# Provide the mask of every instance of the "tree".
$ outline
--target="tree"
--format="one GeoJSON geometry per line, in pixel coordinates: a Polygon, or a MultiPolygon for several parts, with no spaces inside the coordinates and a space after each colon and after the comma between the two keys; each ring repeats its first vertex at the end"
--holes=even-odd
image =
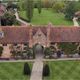
{"type": "Polygon", "coordinates": [[[44,51],[45,56],[47,56],[51,57],[52,51],[52,49],[48,47],[46,47],[44,51]]]}
{"type": "Polygon", "coordinates": [[[47,9],[52,7],[50,6],[52,6],[50,2],[52,1],[49,0],[45,0],[43,1],[44,5],[44,7],[47,9]]]}
{"type": "Polygon", "coordinates": [[[28,63],[26,63],[28,62],[24,63],[24,67],[23,72],[24,75],[30,75],[31,73],[30,67],[28,63]]]}
{"type": "Polygon", "coordinates": [[[43,67],[43,76],[49,76],[50,74],[50,70],[48,64],[45,64],[43,67]]]}
{"type": "Polygon", "coordinates": [[[0,47],[0,57],[2,55],[3,51],[3,47],[1,45],[0,47]]]}
{"type": "Polygon", "coordinates": [[[23,0],[19,0],[18,4],[17,4],[19,8],[20,11],[26,10],[25,5],[26,7],[25,1],[23,0]]]}
{"type": "Polygon", "coordinates": [[[2,18],[5,20],[5,24],[8,25],[13,25],[16,21],[16,17],[14,15],[7,12],[6,12],[2,18]]]}
{"type": "Polygon", "coordinates": [[[77,2],[73,1],[71,1],[66,4],[68,4],[65,9],[65,18],[69,20],[73,20],[72,19],[74,16],[75,12],[76,12],[78,7],[77,6],[77,2]]]}
{"type": "Polygon", "coordinates": [[[33,56],[33,50],[32,49],[28,49],[27,51],[27,55],[28,59],[32,56],[33,56]]]}
{"type": "Polygon", "coordinates": [[[18,6],[12,2],[10,1],[8,1],[7,8],[7,10],[12,9],[18,8],[18,6]]]}
{"type": "Polygon", "coordinates": [[[31,22],[31,20],[33,16],[34,4],[33,0],[26,0],[26,14],[29,22],[31,22]]]}
{"type": "Polygon", "coordinates": [[[42,4],[41,0],[38,0],[37,5],[38,11],[40,15],[42,8],[42,4]]]}
{"type": "Polygon", "coordinates": [[[64,11],[65,5],[64,1],[56,1],[53,5],[52,7],[53,11],[58,12],[63,12],[64,11]]]}

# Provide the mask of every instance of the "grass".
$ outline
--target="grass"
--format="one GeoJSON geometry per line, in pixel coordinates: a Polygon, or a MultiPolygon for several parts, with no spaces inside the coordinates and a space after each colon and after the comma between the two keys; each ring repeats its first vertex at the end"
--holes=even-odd
{"type": "Polygon", "coordinates": [[[44,77],[44,79],[42,80],[80,80],[80,61],[56,61],[54,62],[48,62],[48,64],[50,68],[50,76],[48,77],[44,77]]]}
{"type": "MultiPolygon", "coordinates": [[[[74,22],[70,21],[65,20],[64,16],[65,15],[61,13],[57,13],[50,11],[52,10],[42,9],[42,13],[40,14],[39,14],[37,9],[34,9],[34,14],[32,20],[32,22],[30,23],[39,25],[43,24],[41,25],[48,24],[50,22],[54,25],[73,25],[73,23],[74,22]]],[[[22,18],[27,19],[26,15],[26,11],[20,11],[19,14],[22,18]]]]}
{"type": "MultiPolygon", "coordinates": [[[[24,76],[23,74],[24,62],[3,62],[5,63],[0,63],[0,80],[29,80],[30,76],[24,76]]],[[[29,65],[32,66],[31,62],[29,65]]]]}

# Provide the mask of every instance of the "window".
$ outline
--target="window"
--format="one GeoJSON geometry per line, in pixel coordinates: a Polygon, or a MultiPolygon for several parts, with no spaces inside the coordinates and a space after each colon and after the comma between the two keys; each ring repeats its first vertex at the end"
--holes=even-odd
{"type": "Polygon", "coordinates": [[[3,44],[3,46],[7,46],[7,44],[3,44]]]}
{"type": "Polygon", "coordinates": [[[4,33],[2,32],[0,32],[0,38],[3,38],[4,37],[4,33]]]}

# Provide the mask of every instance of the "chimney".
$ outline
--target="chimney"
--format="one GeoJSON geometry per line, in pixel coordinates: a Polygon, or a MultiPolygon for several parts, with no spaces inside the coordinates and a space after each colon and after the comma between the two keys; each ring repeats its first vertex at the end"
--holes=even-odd
{"type": "Polygon", "coordinates": [[[33,48],[32,47],[32,27],[31,29],[32,25],[28,26],[30,27],[29,34],[29,47],[33,48]]]}
{"type": "Polygon", "coordinates": [[[52,23],[49,23],[47,27],[47,47],[51,46],[50,45],[50,30],[52,26],[52,23]]]}

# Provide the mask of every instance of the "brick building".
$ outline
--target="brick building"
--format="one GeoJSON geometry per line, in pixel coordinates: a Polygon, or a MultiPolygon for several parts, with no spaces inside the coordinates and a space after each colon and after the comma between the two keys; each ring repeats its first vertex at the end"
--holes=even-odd
{"type": "Polygon", "coordinates": [[[32,25],[26,26],[22,26],[16,27],[18,26],[12,27],[14,26],[9,26],[1,27],[0,36],[0,46],[3,46],[4,48],[2,57],[10,57],[11,53],[10,52],[10,47],[13,45],[19,45],[23,48],[26,44],[30,46],[28,47],[32,47],[36,44],[40,44],[44,47],[48,47],[53,44],[55,43],[68,42],[75,42],[80,43],[80,27],[62,27],[64,26],[60,27],[53,27],[55,26],[48,24],[50,25],[41,26],[43,25],[39,26],[30,26],[32,25]]]}

